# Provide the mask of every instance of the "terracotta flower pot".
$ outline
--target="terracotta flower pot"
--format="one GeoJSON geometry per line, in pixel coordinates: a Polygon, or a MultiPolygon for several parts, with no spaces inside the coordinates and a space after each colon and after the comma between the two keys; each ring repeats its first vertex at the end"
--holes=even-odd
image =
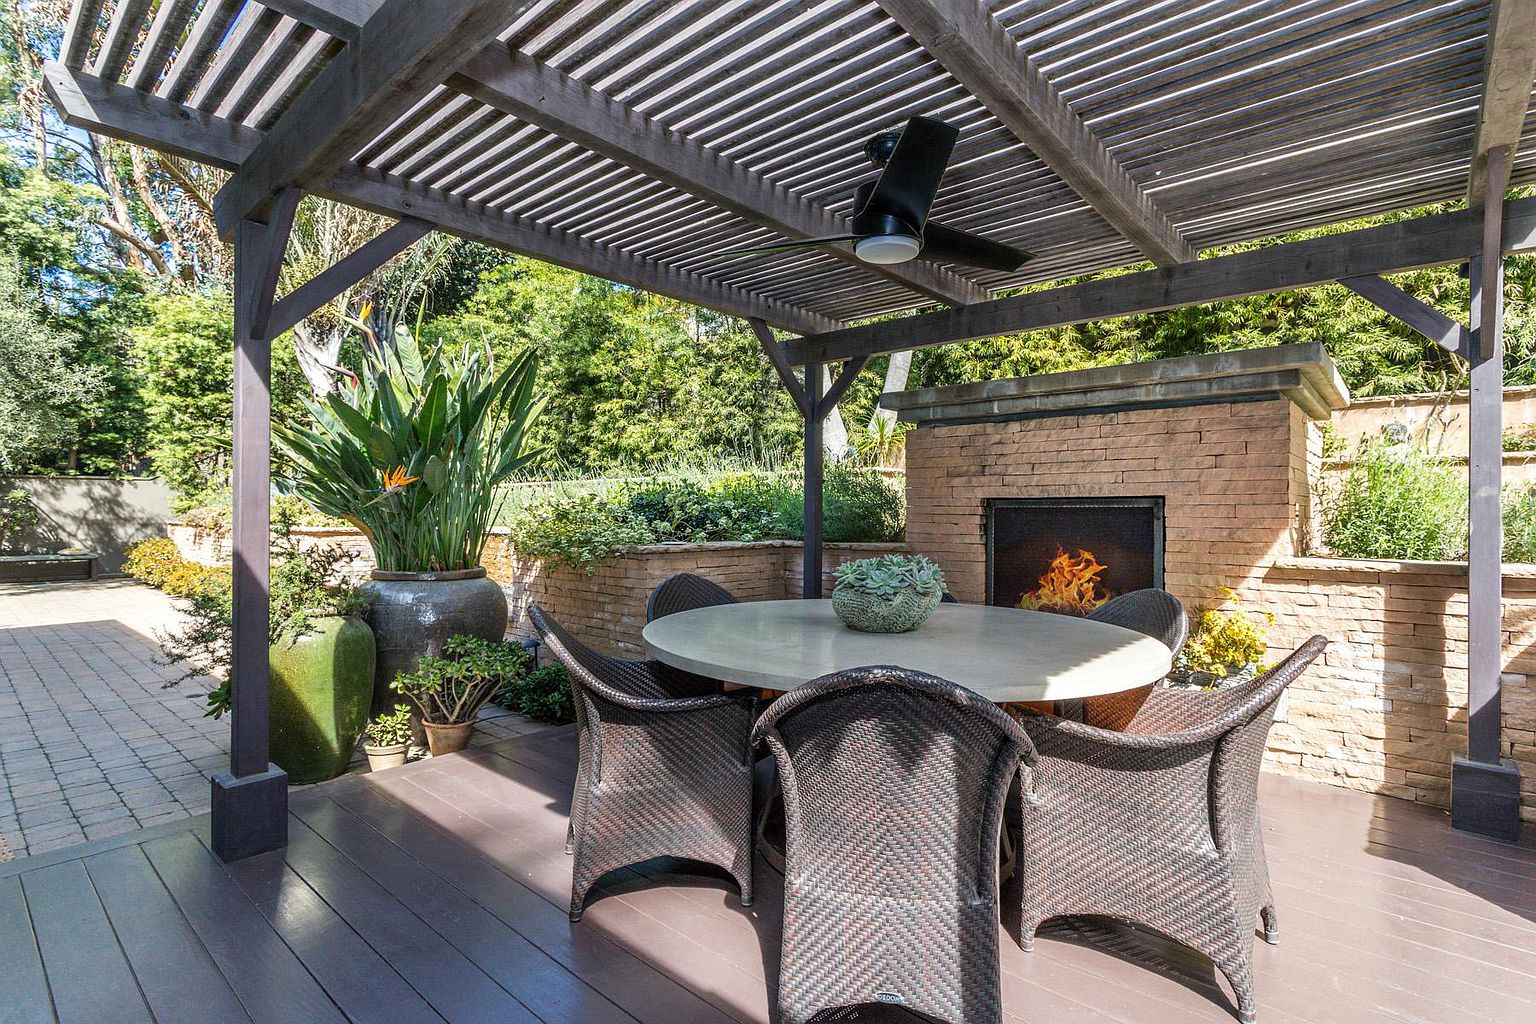
{"type": "Polygon", "coordinates": [[[409,743],[402,743],[388,746],[377,746],[370,744],[365,744],[363,749],[368,759],[371,773],[399,766],[406,763],[409,747],[409,743]]]}
{"type": "Polygon", "coordinates": [[[374,677],[375,646],[373,633],[360,618],[332,616],[314,619],[309,632],[290,641],[280,641],[270,649],[270,743],[272,760],[288,774],[289,781],[298,785],[332,779],[345,771],[367,722],[374,677]]]}
{"type": "Polygon", "coordinates": [[[423,722],[427,735],[428,747],[433,757],[460,751],[467,747],[473,729],[474,721],[444,725],[440,725],[429,722],[423,722]]]}

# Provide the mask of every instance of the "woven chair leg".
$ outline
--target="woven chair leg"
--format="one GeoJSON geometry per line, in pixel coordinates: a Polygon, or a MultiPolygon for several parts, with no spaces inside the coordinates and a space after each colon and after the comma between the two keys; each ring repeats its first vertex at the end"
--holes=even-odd
{"type": "Polygon", "coordinates": [[[1279,932],[1276,908],[1271,905],[1261,908],[1261,915],[1264,927],[1263,937],[1266,944],[1275,945],[1279,944],[1279,932]]]}
{"type": "Polygon", "coordinates": [[[568,821],[567,837],[564,850],[565,854],[569,856],[574,854],[575,848],[575,827],[574,818],[568,821]]]}
{"type": "Polygon", "coordinates": [[[1233,990],[1238,1008],[1238,1018],[1241,1024],[1253,1024],[1256,1014],[1251,965],[1246,957],[1239,955],[1230,959],[1224,958],[1215,961],[1215,965],[1227,979],[1233,990]]]}

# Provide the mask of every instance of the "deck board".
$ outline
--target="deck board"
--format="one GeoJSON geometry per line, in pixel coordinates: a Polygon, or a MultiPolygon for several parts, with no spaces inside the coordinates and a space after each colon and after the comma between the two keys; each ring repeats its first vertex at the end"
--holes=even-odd
{"type": "Polygon", "coordinates": [[[83,862],[152,1013],[158,1024],[251,1024],[251,1019],[208,952],[165,889],[140,847],[126,846],[93,855],[83,862]],[[195,1001],[185,998],[189,990],[198,993],[195,1001]]]}
{"type": "Polygon", "coordinates": [[[80,983],[64,986],[50,984],[54,1007],[61,1024],[99,1024],[106,1020],[119,1024],[152,1024],[153,1019],[124,952],[89,879],[83,861],[51,865],[23,877],[23,887],[31,912],[37,943],[47,977],[75,977],[80,983]]]}
{"type": "MultiPolygon", "coordinates": [[[[655,861],[612,873],[597,887],[581,924],[566,921],[570,865],[563,843],[575,758],[574,735],[567,729],[294,792],[289,847],[239,864],[223,866],[209,853],[202,819],[5,865],[0,885],[0,1024],[44,1024],[55,1021],[251,1024],[568,1024],[755,1024],[767,1021],[776,994],[779,878],[759,863],[756,906],[743,910],[729,878],[673,861],[655,861]]],[[[1469,1024],[1536,1017],[1536,841],[1507,846],[1450,830],[1445,814],[1417,805],[1266,775],[1260,796],[1281,923],[1282,945],[1255,944],[1258,1014],[1262,1024],[1469,1024]]],[[[1048,923],[1031,955],[1013,943],[1013,889],[1004,888],[1002,983],[1007,1020],[1037,1024],[1223,1024],[1234,1019],[1229,990],[1204,958],[1129,927],[1093,921],[1048,923]]]]}

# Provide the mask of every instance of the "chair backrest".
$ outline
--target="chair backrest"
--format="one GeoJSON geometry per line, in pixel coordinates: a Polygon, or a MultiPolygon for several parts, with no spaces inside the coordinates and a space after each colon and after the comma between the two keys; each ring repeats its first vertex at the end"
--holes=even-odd
{"type": "Polygon", "coordinates": [[[1104,622],[1137,631],[1160,641],[1177,656],[1184,644],[1188,633],[1188,618],[1182,603],[1171,594],[1161,589],[1150,588],[1130,592],[1113,598],[1086,616],[1090,620],[1104,622]]]}
{"type": "Polygon", "coordinates": [[[628,661],[599,653],[573,636],[560,624],[541,609],[536,603],[528,608],[528,616],[545,645],[564,665],[574,688],[589,690],[610,701],[624,702],[624,698],[665,699],[671,696],[657,681],[654,674],[646,669],[643,662],[628,661]]]}
{"type": "Polygon", "coordinates": [[[1004,801],[1021,758],[1033,748],[1020,726],[985,698],[947,680],[892,666],[874,666],[828,675],[793,690],[770,706],[755,726],[754,737],[767,740],[779,765],[785,800],[787,881],[825,891],[853,892],[899,898],[976,900],[996,897],[997,846],[1004,801]]]}
{"type": "Polygon", "coordinates": [[[706,578],[692,573],[682,572],[669,576],[654,588],[648,600],[646,612],[647,622],[681,611],[718,605],[739,603],[739,599],[722,586],[706,578]]]}
{"type": "MultiPolygon", "coordinates": [[[[1212,799],[1216,806],[1215,822],[1231,822],[1233,827],[1242,828],[1242,823],[1256,820],[1258,779],[1276,707],[1284,690],[1322,654],[1329,642],[1323,636],[1314,636],[1284,660],[1249,683],[1222,688],[1207,694],[1213,722],[1227,726],[1226,733],[1218,743],[1212,765],[1212,799]]],[[[1230,844],[1230,837],[1218,835],[1218,844],[1224,849],[1230,844]]]]}

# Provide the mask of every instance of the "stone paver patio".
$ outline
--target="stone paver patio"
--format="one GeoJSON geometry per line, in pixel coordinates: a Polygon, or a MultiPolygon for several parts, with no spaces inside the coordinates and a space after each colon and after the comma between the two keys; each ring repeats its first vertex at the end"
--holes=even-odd
{"type": "MultiPolygon", "coordinates": [[[[110,580],[88,583],[0,585],[0,860],[41,853],[208,811],[210,775],[227,765],[229,725],[203,716],[202,686],[191,680],[174,689],[163,686],[181,670],[157,663],[160,650],[155,635],[180,621],[174,602],[158,591],[130,581],[110,580]]],[[[484,713],[473,742],[477,746],[545,728],[494,706],[484,713]]]]}

